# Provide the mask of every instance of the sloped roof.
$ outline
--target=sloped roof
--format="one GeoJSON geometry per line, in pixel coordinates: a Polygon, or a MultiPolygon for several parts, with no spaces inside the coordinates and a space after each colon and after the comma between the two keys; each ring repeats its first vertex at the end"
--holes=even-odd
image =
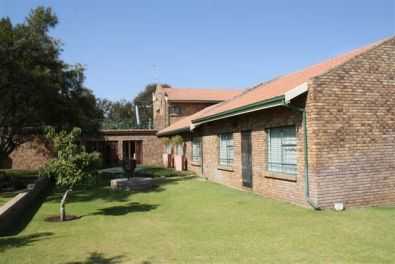
{"type": "Polygon", "coordinates": [[[321,63],[313,65],[304,69],[304,70],[299,71],[285,75],[268,82],[260,84],[223,103],[218,107],[204,113],[193,119],[192,122],[198,122],[208,118],[217,116],[223,113],[236,110],[243,107],[274,98],[285,95],[288,92],[312,78],[322,74],[348,61],[358,55],[382,43],[384,41],[380,41],[369,45],[365,47],[359,48],[325,61],[321,63]]]}
{"type": "Polygon", "coordinates": [[[172,88],[163,88],[167,96],[169,101],[188,102],[220,102],[231,98],[241,93],[241,91],[233,90],[204,89],[184,88],[176,88],[170,87],[172,88]]]}
{"type": "Polygon", "coordinates": [[[169,135],[180,132],[189,131],[190,129],[192,124],[192,120],[199,117],[199,116],[204,114],[205,112],[209,111],[214,108],[221,104],[222,103],[218,103],[207,107],[189,116],[183,118],[175,122],[169,126],[161,130],[156,134],[159,136],[164,136],[169,135]]]}
{"type": "Polygon", "coordinates": [[[351,51],[320,63],[308,67],[303,70],[291,73],[260,84],[241,93],[225,101],[208,107],[192,115],[182,119],[168,127],[158,132],[159,137],[160,136],[173,134],[179,131],[188,131],[193,123],[200,123],[209,122],[212,120],[229,117],[228,113],[235,112],[239,110],[251,106],[250,108],[260,103],[271,102],[277,100],[277,98],[284,98],[286,93],[287,93],[302,85],[309,80],[315,77],[323,74],[334,68],[343,64],[357,56],[373,48],[389,39],[388,37],[387,39],[351,51]]]}

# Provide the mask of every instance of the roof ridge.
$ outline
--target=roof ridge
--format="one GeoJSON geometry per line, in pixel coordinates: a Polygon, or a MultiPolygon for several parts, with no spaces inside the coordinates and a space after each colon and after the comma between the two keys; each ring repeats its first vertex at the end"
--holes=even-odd
{"type": "Polygon", "coordinates": [[[198,118],[191,120],[197,122],[199,119],[216,115],[223,113],[232,109],[237,109],[241,107],[240,103],[245,106],[247,105],[251,105],[258,102],[267,100],[276,96],[276,93],[283,93],[290,89],[295,87],[316,77],[326,73],[348,62],[358,56],[365,53],[393,38],[389,37],[382,40],[371,43],[362,47],[351,49],[353,50],[322,60],[322,61],[305,67],[300,70],[292,72],[286,74],[270,80],[266,82],[260,83],[251,88],[244,91],[238,95],[228,99],[218,106],[224,106],[219,109],[215,109],[204,114],[198,118]],[[267,94],[263,96],[259,96],[260,92],[267,94]]]}
{"type": "MultiPolygon", "coordinates": [[[[393,37],[388,37],[383,39],[382,39],[357,48],[353,48],[352,50],[346,51],[336,55],[329,57],[328,57],[320,62],[315,63],[307,66],[303,68],[300,70],[294,71],[286,74],[284,77],[290,75],[299,73],[318,66],[324,64],[335,61],[337,59],[341,58],[345,56],[351,56],[347,60],[342,63],[341,63],[330,68],[328,71],[330,70],[346,63],[357,56],[358,56],[382,44],[388,40],[392,38],[393,37]]],[[[327,71],[324,72],[319,74],[313,77],[316,77],[323,74],[327,72],[327,71]]]]}

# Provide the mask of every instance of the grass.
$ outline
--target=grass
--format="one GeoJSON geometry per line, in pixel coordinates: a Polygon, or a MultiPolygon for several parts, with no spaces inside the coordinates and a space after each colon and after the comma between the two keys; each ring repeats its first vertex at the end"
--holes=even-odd
{"type": "Polygon", "coordinates": [[[12,191],[10,192],[0,192],[0,207],[17,195],[20,191],[12,191]]]}
{"type": "Polygon", "coordinates": [[[5,203],[17,195],[20,191],[21,190],[11,191],[7,191],[3,192],[2,193],[1,188],[4,183],[4,181],[10,183],[8,184],[17,188],[15,189],[23,189],[27,183],[33,182],[37,176],[37,171],[35,170],[24,170],[4,169],[0,169],[0,206],[4,205],[5,203]]]}
{"type": "MultiPolygon", "coordinates": [[[[162,167],[154,166],[144,166],[138,165],[136,169],[135,170],[135,176],[140,177],[142,177],[147,176],[156,178],[157,177],[173,177],[184,176],[190,174],[190,172],[184,172],[186,171],[179,172],[174,170],[168,169],[162,167]]],[[[112,168],[108,168],[100,170],[100,173],[108,176],[117,177],[127,177],[127,176],[126,172],[121,168],[123,167],[114,167],[112,168]]]]}
{"type": "Polygon", "coordinates": [[[152,191],[139,193],[122,191],[112,191],[104,186],[84,191],[75,191],[67,208],[68,213],[83,216],[80,219],[64,223],[50,223],[43,220],[47,217],[58,212],[59,194],[50,195],[27,227],[19,235],[0,238],[0,249],[1,263],[142,263],[296,263],[393,263],[395,256],[395,208],[377,208],[353,209],[342,212],[326,211],[317,212],[285,203],[263,198],[252,193],[238,191],[213,183],[190,177],[170,177],[160,187],[152,191]]]}

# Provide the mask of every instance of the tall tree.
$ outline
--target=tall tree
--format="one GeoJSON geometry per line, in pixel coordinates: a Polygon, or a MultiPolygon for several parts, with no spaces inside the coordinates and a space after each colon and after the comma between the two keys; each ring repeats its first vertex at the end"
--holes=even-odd
{"type": "Polygon", "coordinates": [[[0,162],[10,154],[17,145],[21,143],[21,139],[27,128],[35,128],[50,125],[60,128],[70,129],[74,126],[78,126],[84,130],[92,130],[98,126],[98,122],[101,117],[101,113],[96,105],[96,99],[90,90],[83,86],[84,76],[84,68],[80,65],[68,65],[59,58],[62,48],[61,41],[49,36],[49,30],[57,25],[58,20],[51,8],[39,7],[31,11],[23,23],[13,25],[9,18],[0,18],[0,162]]]}
{"type": "Polygon", "coordinates": [[[102,128],[109,129],[119,129],[132,128],[136,128],[136,124],[134,108],[133,103],[124,99],[117,101],[111,101],[107,99],[97,99],[97,103],[103,115],[102,128]]]}

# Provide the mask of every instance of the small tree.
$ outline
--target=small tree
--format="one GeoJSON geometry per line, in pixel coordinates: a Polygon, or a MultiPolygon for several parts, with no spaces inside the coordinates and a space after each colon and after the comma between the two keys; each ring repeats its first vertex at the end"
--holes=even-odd
{"type": "Polygon", "coordinates": [[[85,180],[88,180],[92,178],[97,174],[97,170],[100,166],[101,159],[100,158],[100,154],[96,152],[91,153],[87,153],[84,148],[79,144],[81,132],[81,129],[75,128],[70,132],[63,131],[56,133],[54,129],[50,128],[47,134],[47,138],[52,142],[57,157],[48,162],[44,168],[40,171],[40,175],[50,177],[54,179],[58,187],[66,189],[62,197],[60,204],[60,221],[64,221],[66,216],[65,207],[68,196],[75,185],[85,180]]]}

